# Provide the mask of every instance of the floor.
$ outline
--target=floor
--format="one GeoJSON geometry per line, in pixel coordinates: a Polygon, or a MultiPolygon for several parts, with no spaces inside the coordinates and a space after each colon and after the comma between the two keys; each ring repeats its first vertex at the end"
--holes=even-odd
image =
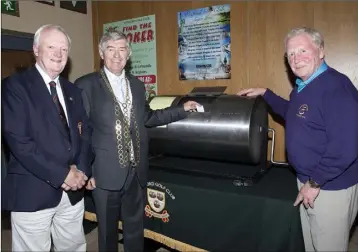
{"type": "MultiPolygon", "coordinates": [[[[8,216],[3,214],[2,213],[1,230],[1,251],[11,251],[11,232],[10,228],[11,228],[8,216]]],[[[98,252],[97,243],[97,228],[95,223],[87,222],[89,221],[84,221],[84,225],[86,234],[87,244],[87,252],[98,252]]],[[[145,244],[145,251],[148,252],[175,252],[169,248],[164,247],[160,244],[151,240],[146,239],[145,244]]],[[[358,226],[357,224],[355,230],[353,230],[351,239],[349,245],[349,252],[358,252],[358,226]]],[[[119,252],[123,252],[122,235],[123,234],[119,233],[119,237],[118,250],[119,252]]]]}
{"type": "MultiPolygon", "coordinates": [[[[95,224],[85,221],[84,224],[86,234],[87,246],[87,251],[90,252],[96,252],[98,251],[97,236],[97,229],[96,224],[95,224]]],[[[145,239],[145,251],[152,252],[175,252],[169,248],[163,247],[163,245],[149,239],[145,239]]],[[[122,235],[123,234],[119,233],[119,237],[118,250],[120,252],[124,251],[123,248],[123,244],[122,235]]]]}

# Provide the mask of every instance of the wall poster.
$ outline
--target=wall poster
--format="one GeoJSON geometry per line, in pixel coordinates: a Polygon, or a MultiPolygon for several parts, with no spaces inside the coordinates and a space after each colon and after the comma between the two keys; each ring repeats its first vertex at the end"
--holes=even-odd
{"type": "Polygon", "coordinates": [[[180,12],[178,14],[178,64],[179,80],[197,80],[220,79],[231,79],[231,47],[230,24],[230,5],[220,5],[180,12]]]}

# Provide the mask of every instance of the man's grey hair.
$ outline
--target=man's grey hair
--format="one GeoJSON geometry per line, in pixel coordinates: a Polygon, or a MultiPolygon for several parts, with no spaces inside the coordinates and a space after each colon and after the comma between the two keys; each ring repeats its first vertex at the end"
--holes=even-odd
{"type": "Polygon", "coordinates": [[[302,27],[298,27],[300,28],[295,28],[290,31],[287,35],[284,42],[285,44],[285,48],[287,48],[287,44],[288,40],[292,38],[302,34],[306,34],[312,39],[313,43],[317,45],[318,47],[323,49],[324,47],[324,39],[321,33],[315,29],[314,28],[302,27]]]}
{"type": "Polygon", "coordinates": [[[100,40],[99,44],[99,48],[103,54],[105,50],[107,42],[110,40],[116,41],[121,40],[125,40],[129,53],[128,57],[129,56],[130,56],[132,52],[131,48],[130,43],[125,34],[122,32],[116,29],[112,29],[114,30],[107,31],[103,34],[100,40]]]}
{"type": "Polygon", "coordinates": [[[46,30],[56,30],[61,32],[67,37],[69,48],[71,47],[71,39],[67,33],[61,26],[57,25],[49,24],[47,24],[42,26],[35,32],[33,44],[35,46],[39,46],[41,33],[46,30]]]}

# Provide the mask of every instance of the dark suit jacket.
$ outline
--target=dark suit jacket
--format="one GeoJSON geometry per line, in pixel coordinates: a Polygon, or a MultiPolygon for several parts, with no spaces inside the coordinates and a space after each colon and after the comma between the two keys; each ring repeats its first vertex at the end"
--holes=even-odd
{"type": "MultiPolygon", "coordinates": [[[[71,83],[60,77],[60,81],[66,104],[71,140],[69,141],[54,103],[43,79],[35,66],[23,72],[12,75],[3,85],[2,90],[3,133],[10,150],[10,154],[7,175],[3,185],[2,198],[2,206],[5,210],[31,212],[57,206],[61,199],[63,191],[61,187],[69,171],[69,165],[76,164],[87,176],[91,176],[90,160],[92,153],[90,142],[91,129],[86,112],[84,109],[80,90],[71,83]],[[79,134],[78,123],[82,122],[82,135],[79,134]]],[[[73,205],[83,198],[83,190],[75,193],[69,192],[70,201],[73,205]]]]}
{"type": "MultiPolygon", "coordinates": [[[[114,102],[112,96],[107,87],[104,81],[98,72],[95,72],[82,77],[75,81],[75,85],[79,86],[83,90],[82,93],[84,104],[87,111],[93,128],[92,141],[93,148],[95,155],[93,166],[93,175],[96,180],[96,186],[103,189],[112,190],[119,190],[123,187],[128,171],[128,167],[122,169],[119,164],[116,143],[114,102]]],[[[162,125],[185,118],[188,114],[183,107],[162,109],[163,110],[151,110],[145,98],[145,88],[143,83],[133,76],[129,74],[128,78],[130,85],[132,96],[132,104],[134,107],[140,138],[140,158],[139,167],[136,168],[137,175],[142,186],[146,186],[148,167],[148,140],[146,127],[152,127],[162,125]]]]}

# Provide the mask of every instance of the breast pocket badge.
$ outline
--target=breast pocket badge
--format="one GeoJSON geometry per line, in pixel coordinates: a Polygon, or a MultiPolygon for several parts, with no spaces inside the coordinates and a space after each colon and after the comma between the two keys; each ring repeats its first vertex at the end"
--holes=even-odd
{"type": "Polygon", "coordinates": [[[78,122],[77,128],[78,128],[79,135],[81,136],[82,134],[82,122],[78,122]]]}

